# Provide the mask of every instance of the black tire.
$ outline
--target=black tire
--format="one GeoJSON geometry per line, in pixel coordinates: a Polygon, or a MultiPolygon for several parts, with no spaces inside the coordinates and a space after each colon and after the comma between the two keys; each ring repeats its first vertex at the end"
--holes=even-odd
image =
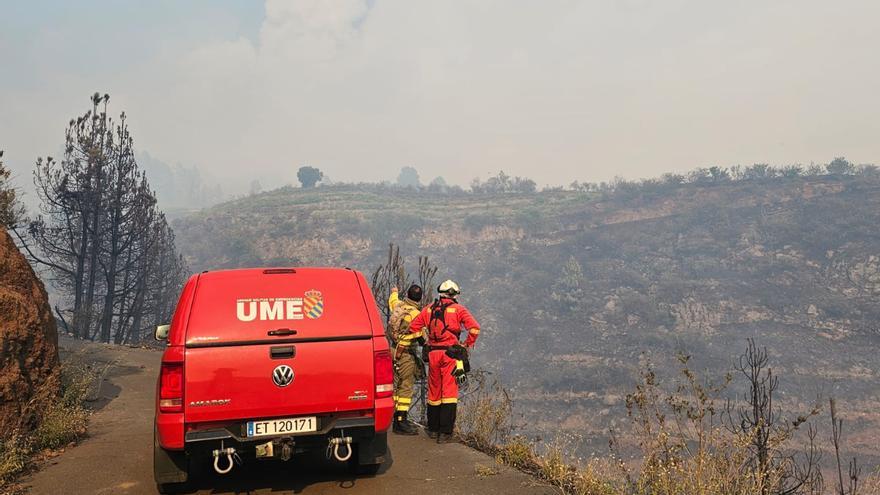
{"type": "Polygon", "coordinates": [[[365,476],[374,475],[378,472],[382,465],[382,463],[374,463],[360,464],[360,450],[365,447],[360,444],[355,444],[353,454],[347,462],[349,471],[356,475],[361,475],[365,476]]]}
{"type": "Polygon", "coordinates": [[[159,493],[164,495],[179,494],[190,493],[192,490],[192,485],[188,481],[183,483],[165,483],[157,484],[157,489],[159,493]]]}
{"type": "Polygon", "coordinates": [[[373,475],[377,474],[383,464],[357,464],[354,472],[358,475],[373,475]]]}

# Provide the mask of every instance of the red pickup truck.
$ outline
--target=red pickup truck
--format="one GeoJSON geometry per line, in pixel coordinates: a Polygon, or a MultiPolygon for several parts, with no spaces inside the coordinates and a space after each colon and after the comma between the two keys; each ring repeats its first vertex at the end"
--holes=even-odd
{"type": "Polygon", "coordinates": [[[363,472],[376,472],[387,452],[387,432],[392,419],[392,359],[374,299],[362,273],[348,269],[310,268],[272,268],[204,272],[191,277],[182,291],[171,324],[157,328],[156,339],[167,340],[157,384],[154,453],[154,476],[161,493],[175,489],[190,478],[190,473],[200,464],[211,465],[217,473],[226,474],[237,464],[257,459],[287,459],[306,450],[319,449],[363,472]]]}

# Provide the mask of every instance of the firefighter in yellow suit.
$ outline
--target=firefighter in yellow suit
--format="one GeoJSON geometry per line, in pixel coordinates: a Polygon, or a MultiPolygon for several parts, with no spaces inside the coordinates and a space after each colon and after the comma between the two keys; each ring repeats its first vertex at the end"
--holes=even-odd
{"type": "Polygon", "coordinates": [[[391,311],[389,321],[389,334],[394,345],[394,390],[395,412],[393,426],[393,433],[407,435],[417,435],[418,431],[415,425],[408,420],[408,414],[412,401],[414,382],[418,374],[423,373],[415,353],[417,341],[424,343],[424,335],[410,332],[410,323],[420,312],[420,304],[422,297],[422,288],[414,283],[407,291],[406,297],[401,301],[396,287],[392,289],[388,304],[391,311]]]}

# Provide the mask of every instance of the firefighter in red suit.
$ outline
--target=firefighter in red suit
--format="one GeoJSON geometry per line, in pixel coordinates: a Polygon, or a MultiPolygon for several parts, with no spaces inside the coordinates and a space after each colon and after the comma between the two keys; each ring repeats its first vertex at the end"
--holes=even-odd
{"type": "Polygon", "coordinates": [[[447,280],[438,287],[439,298],[431,305],[424,308],[413,320],[410,326],[411,332],[417,334],[427,329],[428,340],[429,366],[427,408],[427,435],[443,443],[451,441],[455,422],[458,397],[458,381],[469,371],[468,352],[473,346],[479,335],[480,325],[465,307],[457,302],[456,297],[460,293],[459,286],[451,280],[447,280]],[[462,347],[459,339],[463,329],[467,331],[467,337],[462,347]]]}

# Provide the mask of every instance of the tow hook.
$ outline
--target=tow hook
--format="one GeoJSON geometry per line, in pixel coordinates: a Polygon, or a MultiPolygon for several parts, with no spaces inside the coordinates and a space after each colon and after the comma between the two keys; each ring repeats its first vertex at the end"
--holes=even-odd
{"type": "Polygon", "coordinates": [[[330,438],[328,442],[327,453],[328,460],[332,455],[337,461],[344,462],[351,458],[353,452],[352,443],[352,437],[348,436],[339,436],[341,437],[330,438]],[[344,445],[346,449],[346,453],[344,457],[339,454],[340,445],[344,445]]]}
{"type": "Polygon", "coordinates": [[[215,470],[218,474],[226,474],[230,472],[234,466],[235,463],[242,463],[241,459],[236,451],[234,447],[224,448],[221,443],[221,449],[212,450],[214,459],[213,466],[215,470]],[[222,469],[219,467],[220,459],[224,455],[226,456],[227,466],[222,469]]]}
{"type": "Polygon", "coordinates": [[[286,461],[290,460],[293,454],[293,442],[288,440],[286,441],[282,441],[281,446],[281,451],[280,458],[282,461],[286,461]]]}

